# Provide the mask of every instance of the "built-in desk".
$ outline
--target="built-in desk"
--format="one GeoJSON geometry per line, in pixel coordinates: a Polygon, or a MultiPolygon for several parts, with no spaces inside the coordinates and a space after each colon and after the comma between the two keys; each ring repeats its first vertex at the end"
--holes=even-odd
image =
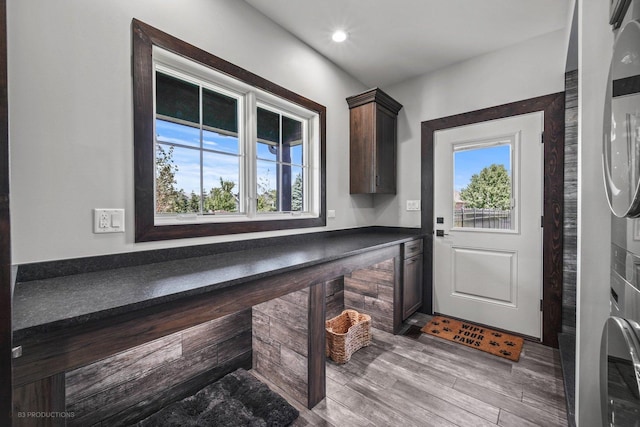
{"type": "MultiPolygon", "coordinates": [[[[320,233],[270,242],[261,239],[253,248],[235,250],[232,244],[223,251],[203,246],[203,252],[218,252],[213,254],[61,276],[21,281],[19,272],[13,300],[14,347],[20,346],[23,354],[14,360],[13,368],[18,408],[22,411],[65,411],[65,373],[135,347],[203,324],[243,313],[255,306],[280,298],[289,298],[289,304],[306,307],[307,315],[307,362],[306,406],[312,407],[325,397],[324,363],[325,335],[325,282],[385,262],[393,266],[394,295],[390,296],[392,307],[391,328],[397,330],[403,320],[399,282],[401,275],[401,244],[421,237],[418,230],[376,228],[346,232],[320,233]]],[[[60,268],[69,271],[82,269],[82,263],[67,263],[60,268]]],[[[105,265],[114,259],[104,258],[105,265]]],[[[56,270],[50,264],[45,269],[56,270]]],[[[260,323],[253,319],[254,328],[260,323]]]]}

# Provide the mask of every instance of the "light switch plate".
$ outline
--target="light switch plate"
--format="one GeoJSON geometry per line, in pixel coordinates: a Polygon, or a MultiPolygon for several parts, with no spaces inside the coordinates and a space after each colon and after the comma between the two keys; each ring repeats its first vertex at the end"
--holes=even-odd
{"type": "Polygon", "coordinates": [[[120,233],[125,231],[124,214],[124,209],[94,209],[94,228],[93,232],[97,234],[106,233],[120,233]]]}
{"type": "Polygon", "coordinates": [[[409,211],[420,211],[420,200],[407,200],[406,205],[406,210],[409,211]]]}

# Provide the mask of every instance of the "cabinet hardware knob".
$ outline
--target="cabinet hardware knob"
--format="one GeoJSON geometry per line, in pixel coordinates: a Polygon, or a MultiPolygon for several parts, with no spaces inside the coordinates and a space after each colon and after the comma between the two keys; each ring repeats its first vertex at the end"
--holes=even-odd
{"type": "Polygon", "coordinates": [[[14,359],[18,358],[22,356],[22,346],[18,346],[13,348],[12,349],[12,358],[14,359]]]}

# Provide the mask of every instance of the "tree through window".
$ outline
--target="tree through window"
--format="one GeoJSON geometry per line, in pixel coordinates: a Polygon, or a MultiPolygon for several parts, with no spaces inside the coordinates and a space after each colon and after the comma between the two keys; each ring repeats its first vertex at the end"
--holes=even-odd
{"type": "Polygon", "coordinates": [[[512,149],[511,143],[493,143],[486,144],[473,144],[469,146],[462,145],[454,148],[454,192],[453,223],[454,227],[505,229],[512,230],[514,225],[513,220],[512,149]]]}
{"type": "Polygon", "coordinates": [[[240,194],[240,169],[241,155],[238,137],[238,100],[200,85],[185,81],[158,71],[156,75],[156,183],[155,187],[156,215],[169,214],[192,214],[203,215],[236,213],[241,211],[240,194]]]}

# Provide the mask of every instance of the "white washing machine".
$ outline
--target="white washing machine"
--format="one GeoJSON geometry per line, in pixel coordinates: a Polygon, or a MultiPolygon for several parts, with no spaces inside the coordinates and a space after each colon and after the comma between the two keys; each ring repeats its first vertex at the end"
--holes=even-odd
{"type": "MultiPolygon", "coordinates": [[[[637,287],[638,283],[638,270],[640,266],[640,257],[613,244],[612,249],[611,299],[611,314],[603,329],[601,349],[601,395],[603,419],[603,426],[640,427],[640,291],[637,287]],[[622,267],[634,272],[624,278],[616,270],[622,267]]],[[[621,220],[633,223],[638,220],[621,220]]]]}
{"type": "Polygon", "coordinates": [[[603,328],[601,346],[600,371],[603,426],[640,427],[640,220],[640,136],[640,22],[631,20],[617,36],[609,75],[605,107],[603,145],[603,166],[606,192],[612,213],[612,229],[610,299],[610,316],[603,328]]]}

